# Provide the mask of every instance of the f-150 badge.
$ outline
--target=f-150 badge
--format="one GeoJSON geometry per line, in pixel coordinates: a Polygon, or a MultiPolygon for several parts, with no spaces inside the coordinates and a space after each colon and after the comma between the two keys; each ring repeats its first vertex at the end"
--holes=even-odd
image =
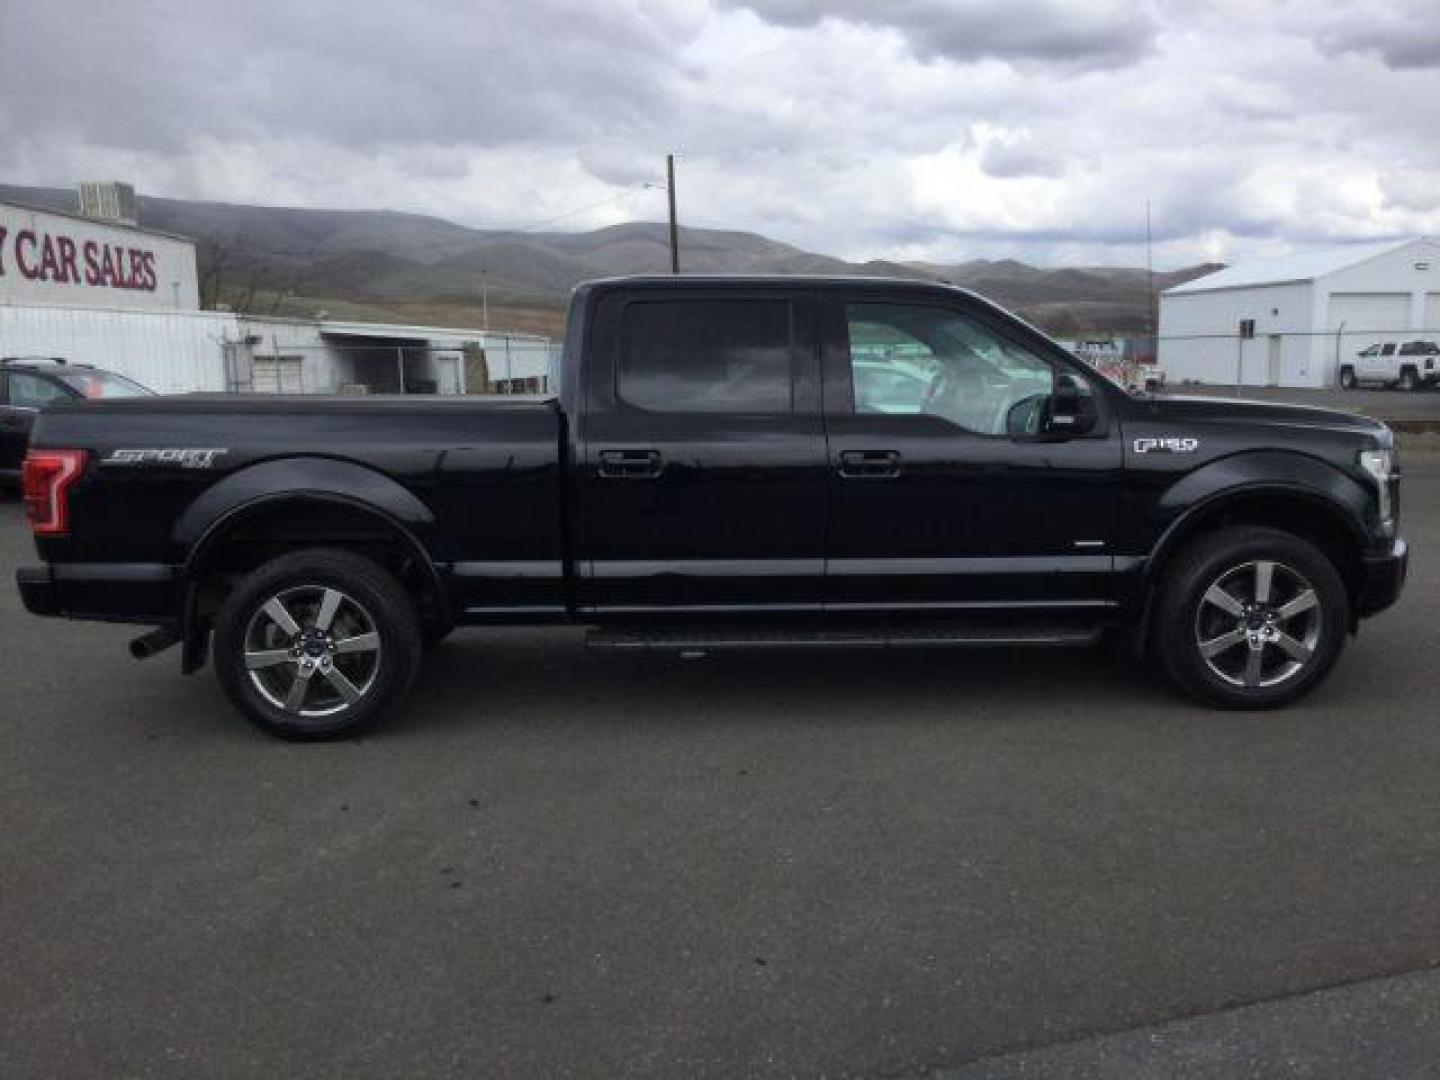
{"type": "Polygon", "coordinates": [[[227,448],[197,448],[169,447],[165,448],[126,448],[113,450],[100,461],[102,465],[130,466],[149,465],[177,466],[188,469],[206,469],[212,467],[216,458],[229,452],[227,448]]]}
{"type": "Polygon", "coordinates": [[[1193,453],[1197,451],[1199,444],[1199,439],[1191,437],[1147,437],[1134,439],[1133,447],[1135,454],[1143,454],[1155,452],[1166,453],[1193,453]]]}

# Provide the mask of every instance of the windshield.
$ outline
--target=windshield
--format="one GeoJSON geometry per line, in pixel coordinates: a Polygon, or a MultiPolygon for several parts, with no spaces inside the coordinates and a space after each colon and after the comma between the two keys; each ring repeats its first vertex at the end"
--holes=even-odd
{"type": "Polygon", "coordinates": [[[133,381],[112,373],[99,371],[74,371],[59,375],[60,380],[87,399],[106,399],[151,396],[154,392],[133,381]]]}

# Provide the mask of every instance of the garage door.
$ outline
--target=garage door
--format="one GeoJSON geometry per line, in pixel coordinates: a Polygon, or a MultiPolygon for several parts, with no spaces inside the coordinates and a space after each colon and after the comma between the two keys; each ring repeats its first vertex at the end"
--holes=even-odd
{"type": "Polygon", "coordinates": [[[295,356],[255,357],[252,366],[252,390],[257,393],[299,394],[304,392],[301,357],[295,356]]]}
{"type": "Polygon", "coordinates": [[[1440,293],[1428,293],[1426,299],[1425,316],[1423,329],[1433,336],[1440,333],[1440,293]]]}
{"type": "Polygon", "coordinates": [[[1354,332],[1399,333],[1409,328],[1411,299],[1409,293],[1335,293],[1330,296],[1327,328],[1332,332],[1338,330],[1343,324],[1347,335],[1354,332]]]}

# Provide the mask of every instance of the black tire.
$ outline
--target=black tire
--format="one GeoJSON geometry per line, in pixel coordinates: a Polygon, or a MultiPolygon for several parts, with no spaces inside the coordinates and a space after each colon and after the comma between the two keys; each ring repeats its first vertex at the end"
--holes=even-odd
{"type": "Polygon", "coordinates": [[[1341,652],[1350,623],[1350,602],[1343,580],[1331,560],[1314,545],[1290,533],[1262,527],[1233,526],[1205,534],[1188,544],[1169,566],[1155,612],[1154,639],[1158,656],[1168,677],[1190,696],[1217,706],[1240,709],[1274,708],[1298,699],[1325,679],[1341,652]],[[1264,603],[1257,603],[1263,581],[1264,603]]]}
{"type": "Polygon", "coordinates": [[[1418,386],[1418,382],[1417,375],[1414,369],[1406,367],[1402,370],[1398,381],[1396,385],[1399,390],[1408,392],[1416,390],[1418,386]]]}
{"type": "Polygon", "coordinates": [[[241,713],[259,728],[283,739],[308,740],[351,736],[376,724],[401,700],[415,679],[422,654],[422,636],[413,600],[393,576],[374,562],[345,550],[315,548],[280,556],[255,570],[231,592],[216,615],[212,657],[222,688],[241,713]]]}
{"type": "Polygon", "coordinates": [[[1356,377],[1352,367],[1345,366],[1340,369],[1339,378],[1339,385],[1342,390],[1351,390],[1355,388],[1357,383],[1356,377]]]}

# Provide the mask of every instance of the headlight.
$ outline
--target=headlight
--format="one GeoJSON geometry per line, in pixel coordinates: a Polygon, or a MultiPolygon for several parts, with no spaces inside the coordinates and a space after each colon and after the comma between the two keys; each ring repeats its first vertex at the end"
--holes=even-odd
{"type": "Polygon", "coordinates": [[[1359,452],[1358,458],[1359,466],[1375,480],[1378,499],[1378,513],[1381,530],[1387,534],[1394,529],[1390,484],[1393,478],[1394,468],[1394,455],[1392,450],[1368,450],[1359,452]]]}

